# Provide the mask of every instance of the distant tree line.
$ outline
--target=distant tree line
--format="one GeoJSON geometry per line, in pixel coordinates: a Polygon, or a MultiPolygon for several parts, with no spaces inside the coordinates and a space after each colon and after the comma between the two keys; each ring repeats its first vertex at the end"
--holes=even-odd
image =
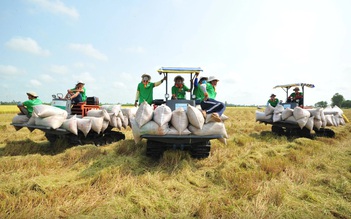
{"type": "MultiPolygon", "coordinates": [[[[331,99],[331,106],[337,106],[341,108],[351,108],[351,100],[345,100],[342,94],[336,93],[336,95],[335,93],[331,99]]],[[[315,104],[315,107],[322,107],[324,108],[329,105],[328,104],[327,101],[320,101],[315,104]]]]}

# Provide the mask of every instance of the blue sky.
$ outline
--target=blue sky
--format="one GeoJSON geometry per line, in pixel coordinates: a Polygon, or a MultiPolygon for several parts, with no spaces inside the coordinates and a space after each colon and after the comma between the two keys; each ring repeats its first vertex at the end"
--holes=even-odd
{"type": "MultiPolygon", "coordinates": [[[[312,105],[319,101],[331,103],[330,99],[336,93],[342,94],[345,99],[351,100],[351,13],[351,1],[347,0],[301,0],[290,1],[280,0],[150,0],[105,0],[97,1],[75,0],[68,1],[58,0],[2,0],[0,10],[0,76],[1,84],[0,101],[25,100],[27,91],[36,91],[44,102],[50,102],[52,94],[65,93],[68,88],[72,88],[79,79],[85,82],[88,96],[98,96],[101,103],[134,103],[136,88],[142,74],[147,73],[152,76],[152,81],[161,80],[156,70],[162,66],[179,67],[200,67],[204,70],[203,75],[209,76],[213,75],[219,78],[217,99],[224,102],[244,105],[257,104],[265,104],[271,93],[275,93],[280,100],[286,98],[282,89],[273,89],[274,85],[300,82],[316,84],[314,89],[306,88],[305,104],[312,105]]],[[[154,90],[154,98],[159,99],[164,98],[165,86],[161,85],[154,90]]],[[[169,77],[169,88],[173,83],[173,78],[169,77]]]]}

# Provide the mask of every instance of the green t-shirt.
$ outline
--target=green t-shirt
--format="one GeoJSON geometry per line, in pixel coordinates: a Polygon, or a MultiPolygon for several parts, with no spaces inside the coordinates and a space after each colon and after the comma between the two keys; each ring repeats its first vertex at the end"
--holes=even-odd
{"type": "Polygon", "coordinates": [[[276,97],[274,100],[269,99],[268,102],[271,106],[276,107],[279,101],[276,97]]]}
{"type": "Polygon", "coordinates": [[[294,99],[298,99],[303,98],[303,93],[302,92],[298,92],[298,93],[297,95],[294,91],[294,93],[291,93],[290,97],[292,97],[294,99]]]}
{"type": "Polygon", "coordinates": [[[190,90],[187,86],[183,84],[184,85],[180,88],[178,88],[174,85],[172,88],[172,96],[174,93],[178,100],[180,100],[185,99],[186,91],[189,91],[190,90]]]}
{"type": "MultiPolygon", "coordinates": [[[[80,92],[82,98],[82,102],[85,102],[87,98],[86,93],[86,89],[87,88],[83,87],[83,92],[80,92]]],[[[73,88],[71,90],[73,91],[77,88],[73,88]]]]}
{"type": "Polygon", "coordinates": [[[193,93],[196,97],[196,100],[202,100],[204,99],[204,95],[203,90],[202,92],[200,85],[201,87],[200,83],[198,86],[194,87],[194,89],[193,93]]]}
{"type": "Polygon", "coordinates": [[[42,101],[40,99],[36,98],[34,99],[25,101],[24,103],[23,101],[23,104],[27,109],[29,116],[31,116],[33,111],[33,106],[40,105],[42,104],[42,101]]]}
{"type": "Polygon", "coordinates": [[[206,84],[206,90],[208,94],[208,97],[212,99],[215,99],[216,97],[217,92],[215,91],[215,87],[209,82],[207,83],[206,84]]]}
{"type": "Polygon", "coordinates": [[[145,101],[149,104],[152,104],[153,98],[153,88],[155,87],[155,83],[151,82],[149,82],[145,87],[142,82],[140,83],[139,83],[137,87],[137,91],[139,91],[139,104],[140,104],[145,101]]]}

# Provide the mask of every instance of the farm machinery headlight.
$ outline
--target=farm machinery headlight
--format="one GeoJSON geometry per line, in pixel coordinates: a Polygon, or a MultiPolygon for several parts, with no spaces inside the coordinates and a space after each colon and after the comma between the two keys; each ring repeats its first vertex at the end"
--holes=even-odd
{"type": "Polygon", "coordinates": [[[168,99],[169,98],[169,94],[167,94],[169,93],[165,94],[165,98],[168,99]]]}

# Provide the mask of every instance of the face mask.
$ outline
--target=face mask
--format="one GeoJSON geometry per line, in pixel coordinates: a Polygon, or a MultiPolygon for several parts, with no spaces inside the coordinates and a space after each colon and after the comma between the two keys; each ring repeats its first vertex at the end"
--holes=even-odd
{"type": "Polygon", "coordinates": [[[208,81],[204,80],[203,79],[202,84],[206,84],[207,82],[208,81]]]}
{"type": "Polygon", "coordinates": [[[145,81],[148,81],[148,77],[143,77],[144,82],[145,81]]]}

